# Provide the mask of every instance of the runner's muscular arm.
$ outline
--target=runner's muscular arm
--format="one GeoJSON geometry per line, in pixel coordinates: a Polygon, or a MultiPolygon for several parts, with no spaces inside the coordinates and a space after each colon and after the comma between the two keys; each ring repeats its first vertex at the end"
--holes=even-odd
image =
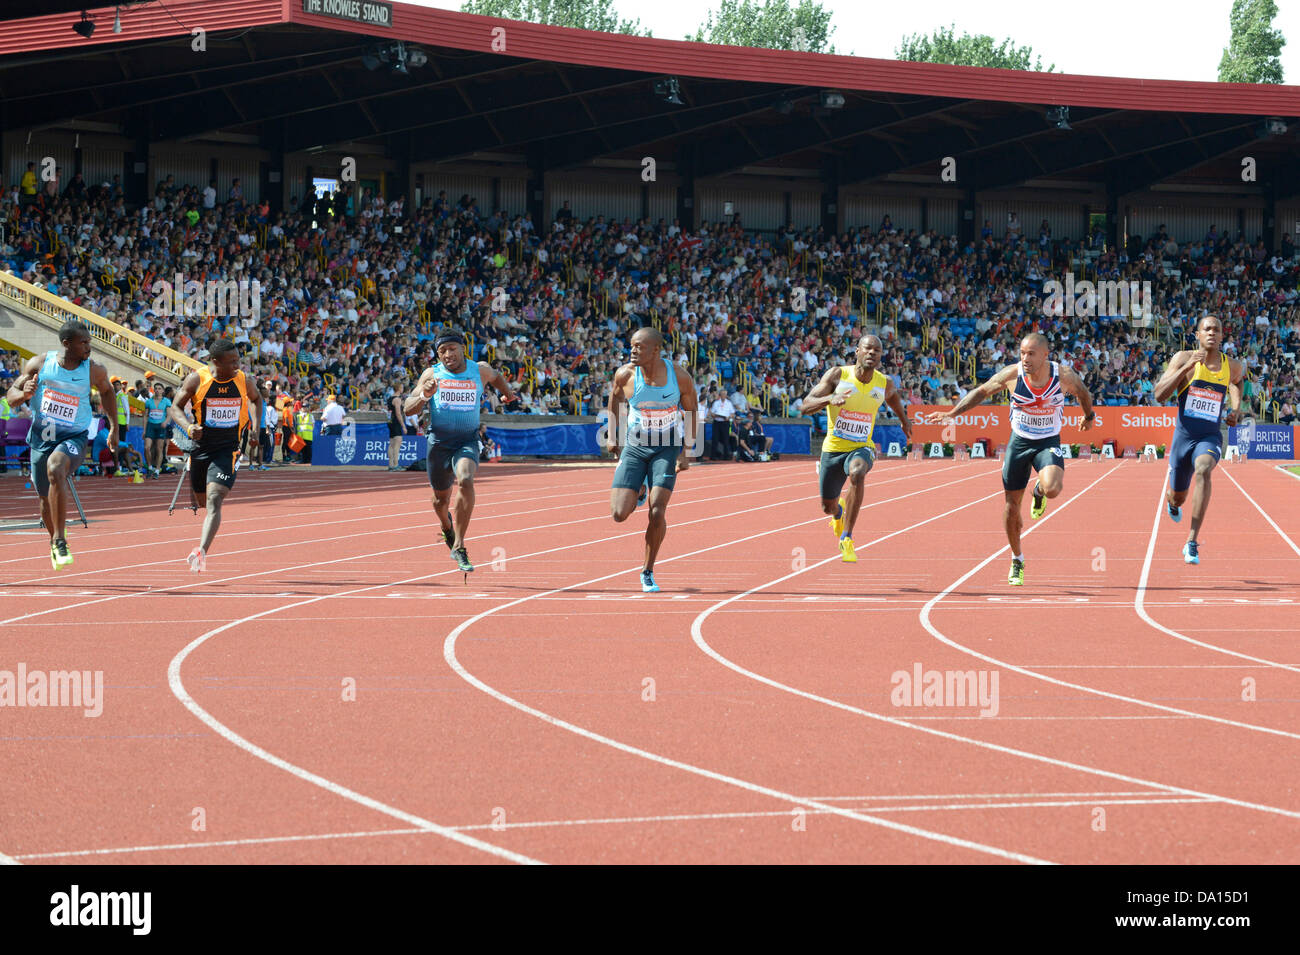
{"type": "Polygon", "coordinates": [[[1084,418],[1080,425],[1080,431],[1087,431],[1092,427],[1095,416],[1090,392],[1080,376],[1070,368],[1060,366],[1060,376],[1063,389],[1077,398],[1084,413],[1084,418]]]}
{"type": "Polygon", "coordinates": [[[251,376],[246,375],[246,387],[250,409],[251,421],[256,423],[252,426],[251,439],[256,440],[260,438],[261,424],[264,419],[264,404],[260,392],[255,383],[248,388],[247,384],[250,380],[251,376]]]}
{"type": "Polygon", "coordinates": [[[843,405],[848,398],[834,393],[841,376],[840,366],[832,366],[823,375],[816,386],[806,396],[801,407],[800,415],[813,415],[819,413],[831,404],[843,405]]]}
{"type": "Polygon", "coordinates": [[[943,417],[951,419],[958,416],[967,410],[981,403],[1009,386],[1015,379],[1018,373],[1018,365],[1009,365],[1002,369],[983,384],[971,390],[954,406],[943,417]]]}
{"type": "Polygon", "coordinates": [[[909,443],[912,438],[912,428],[911,423],[907,415],[907,411],[900,394],[894,386],[892,379],[887,379],[885,401],[899,419],[906,438],[909,443]]]}
{"type": "Polygon", "coordinates": [[[420,376],[411,395],[407,397],[403,405],[403,412],[404,416],[416,414],[427,404],[435,389],[437,380],[434,374],[433,368],[427,368],[420,376]]]}
{"type": "Polygon", "coordinates": [[[199,387],[200,379],[198,372],[193,372],[186,378],[168,410],[168,415],[173,423],[193,440],[199,440],[202,436],[202,423],[197,421],[193,424],[187,420],[183,412],[184,407],[193,405],[194,396],[199,387]]]}
{"type": "Polygon", "coordinates": [[[1238,423],[1243,395],[1244,367],[1241,362],[1234,359],[1229,359],[1230,371],[1230,379],[1228,387],[1228,396],[1230,408],[1224,422],[1230,427],[1238,423]]]}
{"type": "Polygon", "coordinates": [[[7,400],[11,407],[16,408],[30,399],[34,394],[38,383],[39,375],[45,359],[40,355],[34,355],[26,364],[23,371],[8,390],[6,396],[7,400]]]}
{"type": "MultiPolygon", "coordinates": [[[[90,365],[90,378],[91,384],[99,393],[102,408],[112,407],[115,395],[105,367],[91,360],[90,365]]],[[[107,440],[107,447],[113,454],[117,452],[119,442],[124,436],[120,434],[119,424],[116,414],[107,415],[110,425],[110,431],[107,440]]]]}
{"type": "Polygon", "coordinates": [[[623,405],[626,401],[625,389],[632,376],[632,365],[623,365],[615,374],[607,408],[608,417],[606,424],[607,433],[606,440],[606,445],[611,454],[617,457],[621,452],[619,441],[621,431],[620,423],[623,405]]]}
{"type": "Polygon", "coordinates": [[[503,403],[510,403],[516,401],[518,397],[502,374],[486,362],[478,362],[481,377],[485,384],[491,385],[502,397],[503,403]]]}
{"type": "Polygon", "coordinates": [[[1193,351],[1183,350],[1176,353],[1167,365],[1164,373],[1153,386],[1153,399],[1157,402],[1163,403],[1176,394],[1184,384],[1187,373],[1192,370],[1197,362],[1205,357],[1205,350],[1198,349],[1193,351]]]}
{"type": "Polygon", "coordinates": [[[678,457],[677,471],[681,471],[689,467],[689,456],[699,457],[703,449],[696,444],[695,440],[698,417],[698,398],[692,377],[685,369],[670,363],[669,367],[673,368],[677,376],[683,417],[684,453],[678,457]]]}

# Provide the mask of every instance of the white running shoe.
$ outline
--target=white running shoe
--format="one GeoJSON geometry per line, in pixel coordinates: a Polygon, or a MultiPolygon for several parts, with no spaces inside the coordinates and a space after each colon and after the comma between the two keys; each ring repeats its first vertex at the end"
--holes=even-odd
{"type": "Polygon", "coordinates": [[[196,546],[187,558],[187,562],[191,571],[197,573],[204,571],[206,567],[206,555],[201,547],[196,546]]]}

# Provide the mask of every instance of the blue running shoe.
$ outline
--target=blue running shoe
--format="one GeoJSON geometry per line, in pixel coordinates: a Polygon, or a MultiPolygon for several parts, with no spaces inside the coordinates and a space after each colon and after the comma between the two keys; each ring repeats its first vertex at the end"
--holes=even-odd
{"type": "Polygon", "coordinates": [[[1194,540],[1189,540],[1184,546],[1182,553],[1186,564],[1199,564],[1198,542],[1194,540]]]}
{"type": "Polygon", "coordinates": [[[1174,523],[1179,523],[1181,520],[1181,508],[1166,501],[1167,507],[1167,514],[1174,523]]]}
{"type": "Polygon", "coordinates": [[[661,591],[654,579],[653,571],[643,570],[640,575],[643,593],[657,593],[661,591]]]}

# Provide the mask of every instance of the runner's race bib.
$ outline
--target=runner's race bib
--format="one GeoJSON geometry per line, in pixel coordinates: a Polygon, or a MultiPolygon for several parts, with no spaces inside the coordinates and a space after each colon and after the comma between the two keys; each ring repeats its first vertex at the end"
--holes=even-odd
{"type": "Polygon", "coordinates": [[[1219,420],[1223,397],[1222,393],[1212,389],[1192,385],[1188,391],[1184,407],[1185,414],[1191,417],[1215,422],[1219,420]]]}
{"type": "Polygon", "coordinates": [[[148,414],[148,419],[151,424],[160,424],[164,421],[165,412],[162,410],[151,409],[148,414]]]}
{"type": "Polygon", "coordinates": [[[205,427],[225,428],[238,427],[241,399],[237,398],[210,398],[205,400],[205,416],[204,423],[205,427]]]}
{"type": "Polygon", "coordinates": [[[78,396],[67,394],[47,387],[43,390],[40,409],[41,417],[65,424],[73,424],[77,416],[80,400],[78,396]]]}
{"type": "Polygon", "coordinates": [[[475,384],[472,380],[448,379],[438,379],[438,401],[440,409],[448,411],[475,411],[478,407],[478,402],[475,384]]]}
{"type": "Polygon", "coordinates": [[[679,424],[680,416],[678,405],[666,408],[637,408],[642,430],[648,432],[661,433],[673,430],[679,424]]]}
{"type": "Polygon", "coordinates": [[[1021,426],[1027,430],[1037,430],[1054,431],[1056,420],[1055,414],[1043,415],[1034,415],[1022,414],[1020,420],[1021,426]]]}
{"type": "Polygon", "coordinates": [[[863,443],[869,442],[874,414],[848,410],[841,410],[836,417],[834,428],[835,436],[848,441],[863,443]]]}

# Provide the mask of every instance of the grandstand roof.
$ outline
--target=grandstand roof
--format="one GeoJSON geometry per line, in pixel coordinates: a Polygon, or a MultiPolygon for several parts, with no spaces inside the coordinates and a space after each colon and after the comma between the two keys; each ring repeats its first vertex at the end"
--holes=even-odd
{"type": "Polygon", "coordinates": [[[297,151],[366,140],[385,145],[400,136],[420,159],[448,159],[480,152],[527,154],[530,162],[552,169],[599,159],[690,156],[696,176],[760,168],[830,169],[839,184],[935,171],[945,155],[974,159],[966,184],[981,190],[1056,177],[1107,182],[1123,193],[1183,175],[1213,180],[1236,173],[1237,154],[1246,145],[1261,164],[1274,157],[1290,181],[1300,179],[1300,87],[1145,80],[987,69],[712,45],[556,28],[395,3],[342,0],[359,17],[363,6],[381,13],[378,25],[303,10],[336,6],[341,0],[173,0],[121,8],[122,33],[113,33],[113,6],[90,10],[98,28],[89,40],[72,33],[77,14],[64,13],[0,22],[0,81],[4,130],[93,122],[113,124],[153,141],[195,139],[220,131],[250,134],[269,148],[297,151]],[[424,48],[430,63],[405,76],[361,65],[368,47],[401,39],[424,48]],[[654,78],[679,77],[682,105],[671,105],[653,93],[654,78]],[[1047,107],[1070,106],[1070,130],[1056,129],[1043,118],[1047,107]],[[1283,117],[1290,130],[1279,137],[1262,132],[1263,117],[1283,117]],[[821,107],[818,94],[830,88],[845,94],[843,109],[821,107]],[[191,51],[192,27],[208,31],[206,53],[191,51]]]}

